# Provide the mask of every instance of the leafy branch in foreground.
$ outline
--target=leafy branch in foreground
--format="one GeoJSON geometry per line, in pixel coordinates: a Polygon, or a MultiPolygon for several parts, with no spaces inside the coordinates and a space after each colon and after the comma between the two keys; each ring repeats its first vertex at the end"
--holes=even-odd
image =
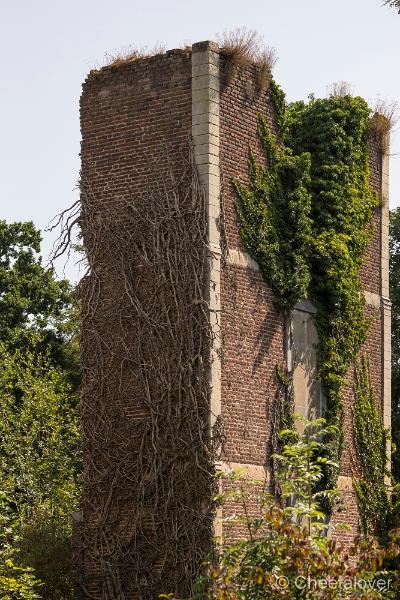
{"type": "MultiPolygon", "coordinates": [[[[283,506],[275,505],[268,494],[262,494],[261,501],[264,506],[262,518],[252,519],[246,503],[255,500],[251,493],[247,496],[240,481],[231,497],[235,503],[240,499],[243,504],[241,512],[247,522],[247,530],[252,533],[244,540],[217,548],[213,557],[205,564],[203,576],[197,581],[191,600],[258,600],[283,598],[292,599],[343,599],[398,598],[394,574],[384,570],[384,561],[399,555],[398,532],[393,531],[386,546],[381,546],[375,537],[358,538],[348,551],[326,534],[328,520],[321,507],[320,502],[324,494],[335,494],[334,490],[314,492],[315,483],[323,478],[323,459],[319,458],[321,445],[326,436],[332,433],[323,419],[305,423],[304,433],[296,442],[286,445],[277,459],[280,466],[278,473],[283,493],[283,506]]],[[[224,504],[230,501],[229,493],[224,504]]],[[[282,431],[283,437],[288,432],[282,431]]]]}
{"type": "MultiPolygon", "coordinates": [[[[321,418],[310,422],[303,417],[296,417],[305,423],[304,433],[298,442],[285,445],[281,454],[275,457],[278,463],[278,477],[280,481],[284,506],[283,511],[285,516],[292,520],[296,524],[307,528],[309,536],[326,529],[326,516],[322,510],[320,502],[322,498],[329,498],[333,500],[339,495],[335,489],[315,491],[323,476],[322,466],[331,462],[325,457],[321,456],[321,451],[323,447],[323,439],[334,432],[336,428],[332,426],[326,426],[325,420],[321,418]]],[[[291,431],[282,431],[281,436],[287,435],[291,431]]]]}
{"type": "Polygon", "coordinates": [[[17,564],[19,560],[18,543],[18,522],[11,498],[4,492],[0,490],[0,598],[16,600],[35,600],[41,597],[36,593],[41,586],[41,582],[36,579],[32,568],[28,567],[23,567],[17,564]]]}

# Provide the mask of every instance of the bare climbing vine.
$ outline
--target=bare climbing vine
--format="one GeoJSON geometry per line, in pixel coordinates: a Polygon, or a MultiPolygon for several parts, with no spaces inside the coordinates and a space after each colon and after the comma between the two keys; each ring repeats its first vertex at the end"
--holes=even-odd
{"type": "MultiPolygon", "coordinates": [[[[108,194],[101,203],[86,181],[82,182],[80,225],[90,268],[80,285],[82,308],[81,352],[83,365],[81,415],[82,439],[85,469],[82,504],[81,555],[78,560],[85,563],[85,577],[79,582],[87,598],[126,599],[139,598],[153,600],[161,593],[173,593],[182,596],[191,594],[191,585],[210,546],[213,533],[213,507],[211,503],[215,490],[213,447],[221,445],[213,438],[221,432],[209,432],[209,349],[212,341],[207,302],[208,252],[205,202],[189,142],[179,158],[179,170],[165,146],[149,168],[148,180],[141,193],[131,193],[117,199],[108,194]]],[[[70,237],[64,232],[61,243],[70,237]]]]}

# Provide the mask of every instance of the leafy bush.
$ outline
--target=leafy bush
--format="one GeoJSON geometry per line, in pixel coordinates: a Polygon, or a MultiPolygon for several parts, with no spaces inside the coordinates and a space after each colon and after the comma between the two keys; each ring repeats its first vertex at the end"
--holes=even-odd
{"type": "MultiPolygon", "coordinates": [[[[346,549],[325,534],[331,527],[321,507],[320,501],[327,493],[330,497],[335,491],[321,491],[314,493],[315,485],[323,476],[322,466],[326,459],[319,457],[324,437],[331,433],[322,419],[306,424],[303,436],[296,442],[285,446],[281,455],[276,457],[280,466],[278,474],[283,494],[282,506],[276,506],[268,495],[263,496],[264,508],[262,517],[253,520],[241,515],[237,520],[245,520],[249,533],[249,538],[238,543],[217,549],[210,561],[206,563],[203,576],[198,580],[192,600],[259,600],[281,598],[293,599],[340,598],[398,598],[399,590],[395,588],[395,575],[383,570],[385,560],[399,555],[399,547],[396,532],[392,532],[388,544],[383,548],[374,537],[358,538],[350,549],[346,549]]],[[[245,506],[248,499],[243,492],[241,499],[245,506]]],[[[243,510],[244,516],[249,511],[243,510]]]]}
{"type": "Polygon", "coordinates": [[[64,373],[53,366],[48,358],[18,349],[12,355],[2,347],[0,351],[1,370],[0,379],[0,469],[5,497],[0,513],[2,529],[0,536],[0,554],[4,562],[0,572],[2,585],[15,587],[7,598],[30,598],[40,597],[65,600],[72,597],[72,585],[70,579],[71,554],[70,543],[72,513],[76,507],[79,490],[79,456],[77,415],[73,404],[70,400],[71,389],[64,373]],[[32,568],[42,584],[40,596],[23,595],[31,584],[35,588],[32,568]]]}
{"type": "Polygon", "coordinates": [[[5,564],[5,569],[0,572],[0,598],[4,600],[34,600],[42,598],[34,591],[38,588],[38,583],[32,573],[32,570],[28,568],[23,568],[15,566],[11,560],[7,560],[5,564]]]}
{"type": "Polygon", "coordinates": [[[18,558],[18,523],[12,502],[5,492],[0,492],[0,598],[8,600],[33,600],[41,597],[36,593],[40,584],[36,579],[31,568],[18,566],[15,562],[18,558]]]}

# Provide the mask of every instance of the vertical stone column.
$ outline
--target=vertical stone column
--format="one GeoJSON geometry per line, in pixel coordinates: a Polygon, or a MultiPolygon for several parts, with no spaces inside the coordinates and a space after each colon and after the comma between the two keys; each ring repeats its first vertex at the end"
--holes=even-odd
{"type": "MultiPolygon", "coordinates": [[[[207,220],[209,251],[209,274],[207,286],[207,297],[212,338],[210,353],[210,403],[209,424],[211,439],[221,416],[221,303],[220,280],[221,253],[219,221],[220,217],[220,193],[221,193],[219,156],[220,152],[219,101],[220,97],[219,46],[212,42],[206,41],[197,43],[192,46],[192,137],[194,156],[205,197],[207,220]]],[[[218,539],[222,540],[222,511],[219,507],[214,520],[214,534],[218,539]]]]}
{"type": "Polygon", "coordinates": [[[219,97],[220,93],[219,60],[219,46],[211,41],[195,43],[192,48],[192,136],[195,161],[197,166],[201,184],[205,195],[207,215],[209,248],[209,279],[207,291],[210,315],[210,322],[212,333],[211,360],[211,374],[210,427],[211,433],[221,414],[221,334],[220,311],[220,271],[221,253],[219,224],[220,212],[220,175],[219,152],[220,148],[219,127],[219,97]]]}
{"type": "MultiPolygon", "coordinates": [[[[390,430],[391,426],[391,306],[389,286],[389,138],[383,144],[385,150],[382,155],[381,196],[382,200],[381,205],[381,285],[382,307],[383,349],[383,387],[382,391],[384,424],[385,428],[390,430]]],[[[388,442],[388,469],[391,465],[391,451],[390,442],[388,442]]]]}

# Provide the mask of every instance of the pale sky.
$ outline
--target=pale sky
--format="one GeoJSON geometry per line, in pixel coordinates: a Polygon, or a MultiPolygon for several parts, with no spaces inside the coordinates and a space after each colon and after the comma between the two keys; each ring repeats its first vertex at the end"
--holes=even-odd
{"type": "MultiPolygon", "coordinates": [[[[176,0],[64,0],[0,0],[0,54],[1,58],[0,105],[1,218],[9,221],[32,220],[43,230],[53,216],[73,203],[77,196],[76,186],[79,175],[79,99],[82,82],[90,69],[101,65],[106,54],[131,45],[151,47],[158,42],[171,48],[192,42],[216,38],[216,34],[242,26],[258,30],[267,44],[276,48],[279,60],[275,68],[275,77],[286,92],[289,100],[304,99],[311,93],[324,96],[329,85],[340,80],[352,83],[353,92],[373,101],[378,97],[400,102],[400,17],[395,10],[381,6],[380,0],[188,0],[180,2],[176,0]]],[[[391,151],[391,206],[398,206],[400,198],[400,135],[394,135],[391,151]]],[[[50,234],[44,234],[43,255],[48,256],[52,241],[50,234]]],[[[73,263],[66,267],[66,274],[74,280],[79,276],[73,263]]]]}

